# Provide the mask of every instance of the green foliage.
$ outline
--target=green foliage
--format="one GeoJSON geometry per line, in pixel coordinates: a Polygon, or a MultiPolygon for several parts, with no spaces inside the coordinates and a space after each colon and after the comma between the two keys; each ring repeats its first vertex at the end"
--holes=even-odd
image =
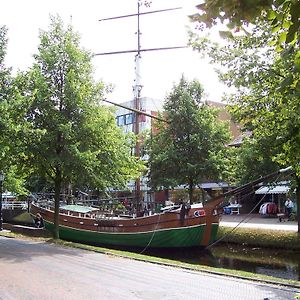
{"type": "Polygon", "coordinates": [[[245,138],[241,146],[238,150],[238,156],[237,163],[238,167],[236,170],[236,176],[240,184],[244,184],[252,181],[262,176],[273,173],[279,169],[278,164],[271,160],[273,156],[274,158],[273,148],[269,145],[273,143],[267,139],[262,138],[258,140],[251,138],[245,138]]]}
{"type": "Polygon", "coordinates": [[[74,188],[103,190],[107,188],[115,188],[124,187],[129,179],[137,178],[143,168],[142,163],[130,154],[133,139],[128,135],[123,134],[122,130],[117,127],[113,111],[101,104],[104,92],[104,84],[94,82],[93,77],[91,60],[92,56],[89,52],[80,48],[79,37],[69,25],[65,30],[64,25],[59,17],[51,17],[50,30],[40,32],[39,52],[34,56],[35,61],[31,69],[25,74],[18,74],[14,81],[14,92],[11,98],[4,102],[4,108],[6,121],[4,126],[11,141],[8,152],[16,157],[19,166],[29,170],[28,174],[35,178],[31,183],[38,177],[43,181],[50,184],[55,191],[55,234],[58,239],[58,216],[59,196],[63,186],[71,184],[74,188]]]}
{"type": "MultiPolygon", "coordinates": [[[[295,107],[295,101],[299,100],[300,88],[300,65],[299,61],[300,53],[299,47],[300,37],[300,2],[292,0],[255,0],[221,1],[207,0],[197,8],[202,12],[191,16],[192,20],[208,27],[216,25],[218,21],[227,22],[229,29],[234,29],[235,32],[239,31],[248,25],[254,26],[254,31],[258,30],[256,25],[261,20],[268,20],[264,28],[258,27],[263,32],[268,34],[268,39],[263,39],[266,45],[274,46],[264,55],[266,63],[270,61],[274,63],[273,57],[277,54],[272,52],[279,52],[281,56],[276,58],[276,67],[271,70],[267,65],[267,69],[268,75],[263,69],[253,66],[251,71],[245,73],[247,79],[250,77],[257,82],[264,76],[267,83],[259,83],[266,89],[254,97],[264,97],[268,95],[267,100],[274,98],[274,93],[276,90],[276,97],[281,94],[281,101],[286,107],[293,106],[291,115],[293,120],[290,123],[296,124],[294,114],[299,114],[299,107],[295,107]],[[273,85],[272,91],[270,94],[270,87],[271,81],[273,85]],[[261,77],[258,70],[263,72],[261,77]],[[268,81],[266,76],[271,76],[268,81]],[[275,72],[278,78],[274,78],[275,72]]],[[[283,156],[277,159],[283,163],[285,161],[286,151],[296,151],[296,158],[299,162],[299,147],[294,147],[299,140],[298,132],[300,128],[292,128],[295,134],[292,143],[285,143],[283,156]]],[[[257,41],[253,48],[253,53],[246,58],[255,63],[257,41]]],[[[247,83],[246,89],[251,89],[251,82],[246,82],[242,75],[241,80],[247,83]]],[[[280,113],[283,118],[289,117],[282,110],[280,113]]],[[[279,121],[279,125],[283,120],[274,118],[271,123],[279,121]]],[[[291,163],[295,164],[295,160],[288,159],[287,164],[291,163]]],[[[291,130],[288,127],[289,136],[291,130]]],[[[227,59],[228,64],[232,62],[227,59]]],[[[251,32],[247,35],[254,35],[251,32]]],[[[251,114],[251,107],[248,112],[251,114]]],[[[241,72],[241,67],[237,69],[241,72]]],[[[283,126],[280,130],[284,131],[283,126]]],[[[245,101],[250,102],[247,98],[245,101]]]]}
{"type": "Polygon", "coordinates": [[[150,169],[150,179],[152,187],[157,188],[162,186],[167,188],[179,185],[187,185],[189,192],[189,196],[190,202],[193,197],[193,192],[196,185],[207,180],[223,180],[222,176],[226,169],[226,150],[225,145],[228,141],[230,137],[229,130],[227,125],[217,121],[217,111],[209,107],[201,101],[203,90],[199,82],[195,81],[189,82],[182,78],[177,86],[174,86],[173,91],[167,96],[164,108],[168,124],[158,124],[158,133],[153,136],[150,142],[150,157],[149,161],[150,169]]]}
{"type": "Polygon", "coordinates": [[[195,22],[198,22],[209,28],[215,25],[219,22],[227,22],[229,28],[233,28],[237,31],[244,25],[255,24],[258,18],[262,17],[268,20],[272,27],[274,32],[281,31],[276,41],[278,45],[278,50],[280,50],[287,44],[294,44],[298,41],[299,43],[300,22],[299,18],[300,12],[300,5],[299,1],[289,0],[281,1],[283,0],[244,0],[230,1],[222,0],[218,1],[210,0],[205,0],[204,3],[197,6],[200,12],[190,16],[191,20],[195,22]]]}
{"type": "Polygon", "coordinates": [[[12,142],[16,137],[9,135],[9,129],[11,122],[8,117],[9,115],[9,103],[15,92],[14,85],[14,81],[11,75],[11,70],[5,66],[4,59],[5,59],[7,43],[7,29],[4,27],[0,27],[0,116],[1,114],[0,123],[0,168],[5,174],[4,188],[19,195],[23,195],[27,193],[25,186],[26,179],[29,172],[19,165],[16,154],[19,152],[18,156],[21,156],[22,149],[17,149],[12,146],[12,142]]]}
{"type": "Polygon", "coordinates": [[[229,1],[221,0],[219,1],[207,0],[203,3],[198,5],[197,7],[200,12],[192,15],[190,17],[193,22],[199,22],[204,28],[206,27],[210,28],[220,22],[223,23],[226,21],[230,29],[235,28],[235,30],[239,30],[242,26],[250,23],[254,23],[257,17],[261,15],[263,10],[264,11],[269,8],[270,1],[266,0],[245,0],[229,1]]]}
{"type": "Polygon", "coordinates": [[[108,187],[124,187],[129,178],[138,176],[141,165],[129,154],[132,143],[130,137],[123,134],[116,124],[113,112],[100,104],[104,90],[104,83],[94,83],[92,76],[91,54],[79,48],[79,37],[70,26],[65,30],[61,19],[52,17],[50,31],[42,31],[40,37],[39,53],[35,55],[35,62],[28,74],[19,74],[16,79],[15,84],[18,91],[10,106],[10,119],[14,126],[10,128],[11,134],[22,147],[24,155],[24,163],[33,166],[35,173],[53,183],[58,180],[62,183],[76,185],[82,188],[91,188],[104,189],[108,187]]]}
{"type": "MultiPolygon", "coordinates": [[[[4,59],[6,54],[7,46],[7,37],[6,39],[7,32],[7,28],[5,26],[1,26],[0,29],[0,58],[1,74],[4,70],[4,59]]],[[[3,84],[2,77],[1,79],[1,80],[3,84]]]]}
{"type": "Polygon", "coordinates": [[[271,28],[266,22],[260,21],[252,31],[251,35],[240,35],[228,40],[226,45],[222,46],[215,43],[211,43],[208,39],[202,40],[195,39],[193,45],[202,52],[208,55],[213,63],[219,63],[222,67],[219,71],[220,79],[229,86],[235,86],[236,92],[227,100],[233,104],[232,112],[245,129],[252,132],[257,145],[262,151],[257,158],[261,157],[265,159],[269,156],[274,161],[284,166],[291,164],[299,175],[299,163],[300,154],[298,146],[300,142],[299,113],[300,109],[299,102],[299,73],[294,71],[294,62],[298,56],[298,49],[294,46],[280,53],[275,52],[275,46],[269,46],[271,28]]]}
{"type": "MultiPolygon", "coordinates": [[[[300,7],[300,2],[291,0],[281,1],[274,0],[266,3],[266,7],[261,7],[248,19],[238,12],[230,11],[225,19],[229,19],[229,24],[235,26],[235,21],[247,21],[255,23],[251,32],[241,36],[228,38],[229,46],[222,50],[217,45],[209,46],[206,38],[204,45],[200,45],[201,39],[194,40],[200,51],[208,48],[209,56],[213,57],[213,62],[220,62],[224,66],[228,65],[228,69],[224,73],[220,72],[220,78],[229,85],[237,87],[237,94],[230,99],[235,105],[233,111],[246,128],[253,132],[253,136],[256,140],[268,139],[272,148],[272,159],[283,166],[292,166],[296,174],[297,189],[298,219],[298,230],[300,230],[300,163],[300,135],[299,120],[300,106],[299,102],[300,92],[300,70],[299,65],[300,47],[300,21],[299,17],[300,7]],[[259,13],[265,9],[268,13],[268,20],[263,16],[258,18],[259,13]],[[234,20],[230,19],[230,13],[234,13],[234,20]]],[[[207,21],[209,25],[215,24],[216,19],[222,10],[221,1],[213,1],[207,0],[204,5],[204,9],[213,14],[207,21]],[[220,9],[218,13],[214,4],[220,9]],[[212,8],[206,5],[212,3],[212,8]]]]}

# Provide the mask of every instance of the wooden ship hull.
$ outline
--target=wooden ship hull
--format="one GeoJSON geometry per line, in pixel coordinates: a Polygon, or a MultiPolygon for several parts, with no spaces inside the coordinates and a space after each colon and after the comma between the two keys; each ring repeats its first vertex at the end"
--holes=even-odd
{"type": "MultiPolygon", "coordinates": [[[[180,208],[148,216],[133,218],[118,216],[111,217],[102,215],[97,210],[83,206],[65,205],[60,208],[59,221],[59,234],[62,239],[79,242],[106,245],[137,247],[166,248],[174,248],[202,246],[206,246],[216,239],[219,223],[219,216],[211,213],[208,215],[206,210],[201,205],[192,205],[192,207],[184,212],[180,208]]],[[[53,231],[54,227],[54,210],[49,206],[32,203],[31,208],[31,213],[34,217],[39,212],[43,217],[46,229],[53,231]]]]}

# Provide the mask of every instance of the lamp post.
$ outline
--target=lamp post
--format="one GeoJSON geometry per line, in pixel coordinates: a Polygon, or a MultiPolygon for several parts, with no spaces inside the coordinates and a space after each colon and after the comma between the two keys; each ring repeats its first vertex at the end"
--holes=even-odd
{"type": "Polygon", "coordinates": [[[0,231],[4,230],[3,229],[3,225],[2,210],[2,198],[3,186],[3,182],[5,178],[5,176],[2,170],[0,172],[0,231]]]}

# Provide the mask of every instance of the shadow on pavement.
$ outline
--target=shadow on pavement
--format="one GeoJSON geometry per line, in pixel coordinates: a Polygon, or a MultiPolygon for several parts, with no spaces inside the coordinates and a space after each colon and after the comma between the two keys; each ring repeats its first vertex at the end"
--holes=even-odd
{"type": "Polygon", "coordinates": [[[33,259],[31,257],[42,256],[68,255],[78,255],[79,252],[78,249],[66,248],[45,242],[46,241],[41,241],[23,240],[1,236],[0,237],[0,262],[7,262],[11,261],[12,263],[26,261],[33,259]]]}

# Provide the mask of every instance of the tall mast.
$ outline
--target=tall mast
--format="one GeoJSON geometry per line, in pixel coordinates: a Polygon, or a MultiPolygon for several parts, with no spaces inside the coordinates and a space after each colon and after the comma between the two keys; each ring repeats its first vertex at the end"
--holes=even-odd
{"type": "MultiPolygon", "coordinates": [[[[137,111],[141,110],[141,105],[140,101],[142,85],[141,84],[140,66],[141,56],[140,50],[141,50],[140,38],[141,34],[140,29],[140,7],[142,4],[140,0],[138,0],[137,5],[137,33],[136,31],[137,37],[137,52],[135,56],[135,76],[133,89],[134,97],[134,107],[137,111]]],[[[140,142],[139,138],[140,130],[139,126],[140,118],[140,114],[137,112],[135,112],[134,125],[134,132],[137,137],[135,148],[135,156],[139,158],[140,156],[140,142]]],[[[140,210],[141,185],[140,178],[135,179],[135,193],[136,205],[136,209],[137,215],[140,210]]]]}
{"type": "MultiPolygon", "coordinates": [[[[137,16],[137,49],[131,50],[119,51],[100,53],[95,54],[96,56],[101,55],[106,55],[128,53],[136,52],[135,59],[135,76],[133,88],[133,95],[134,107],[133,111],[135,116],[133,124],[133,132],[137,135],[137,140],[134,153],[136,157],[140,157],[140,145],[141,141],[139,140],[140,128],[140,115],[144,113],[141,112],[141,92],[142,88],[141,79],[140,65],[141,61],[141,52],[150,51],[167,50],[185,48],[187,47],[185,46],[165,47],[159,48],[141,49],[141,43],[140,20],[140,16],[142,15],[163,12],[177,10],[182,8],[180,7],[170,8],[152,11],[144,12],[140,12],[140,8],[143,4],[148,7],[150,7],[150,3],[146,1],[137,0],[137,14],[133,14],[114,17],[105,18],[98,21],[104,21],[130,17],[137,16]]],[[[135,190],[136,212],[138,213],[140,209],[141,191],[141,185],[140,178],[137,178],[135,182],[135,190]]],[[[107,101],[112,104],[114,103],[107,101]]],[[[115,104],[119,106],[121,105],[115,104]]]]}

